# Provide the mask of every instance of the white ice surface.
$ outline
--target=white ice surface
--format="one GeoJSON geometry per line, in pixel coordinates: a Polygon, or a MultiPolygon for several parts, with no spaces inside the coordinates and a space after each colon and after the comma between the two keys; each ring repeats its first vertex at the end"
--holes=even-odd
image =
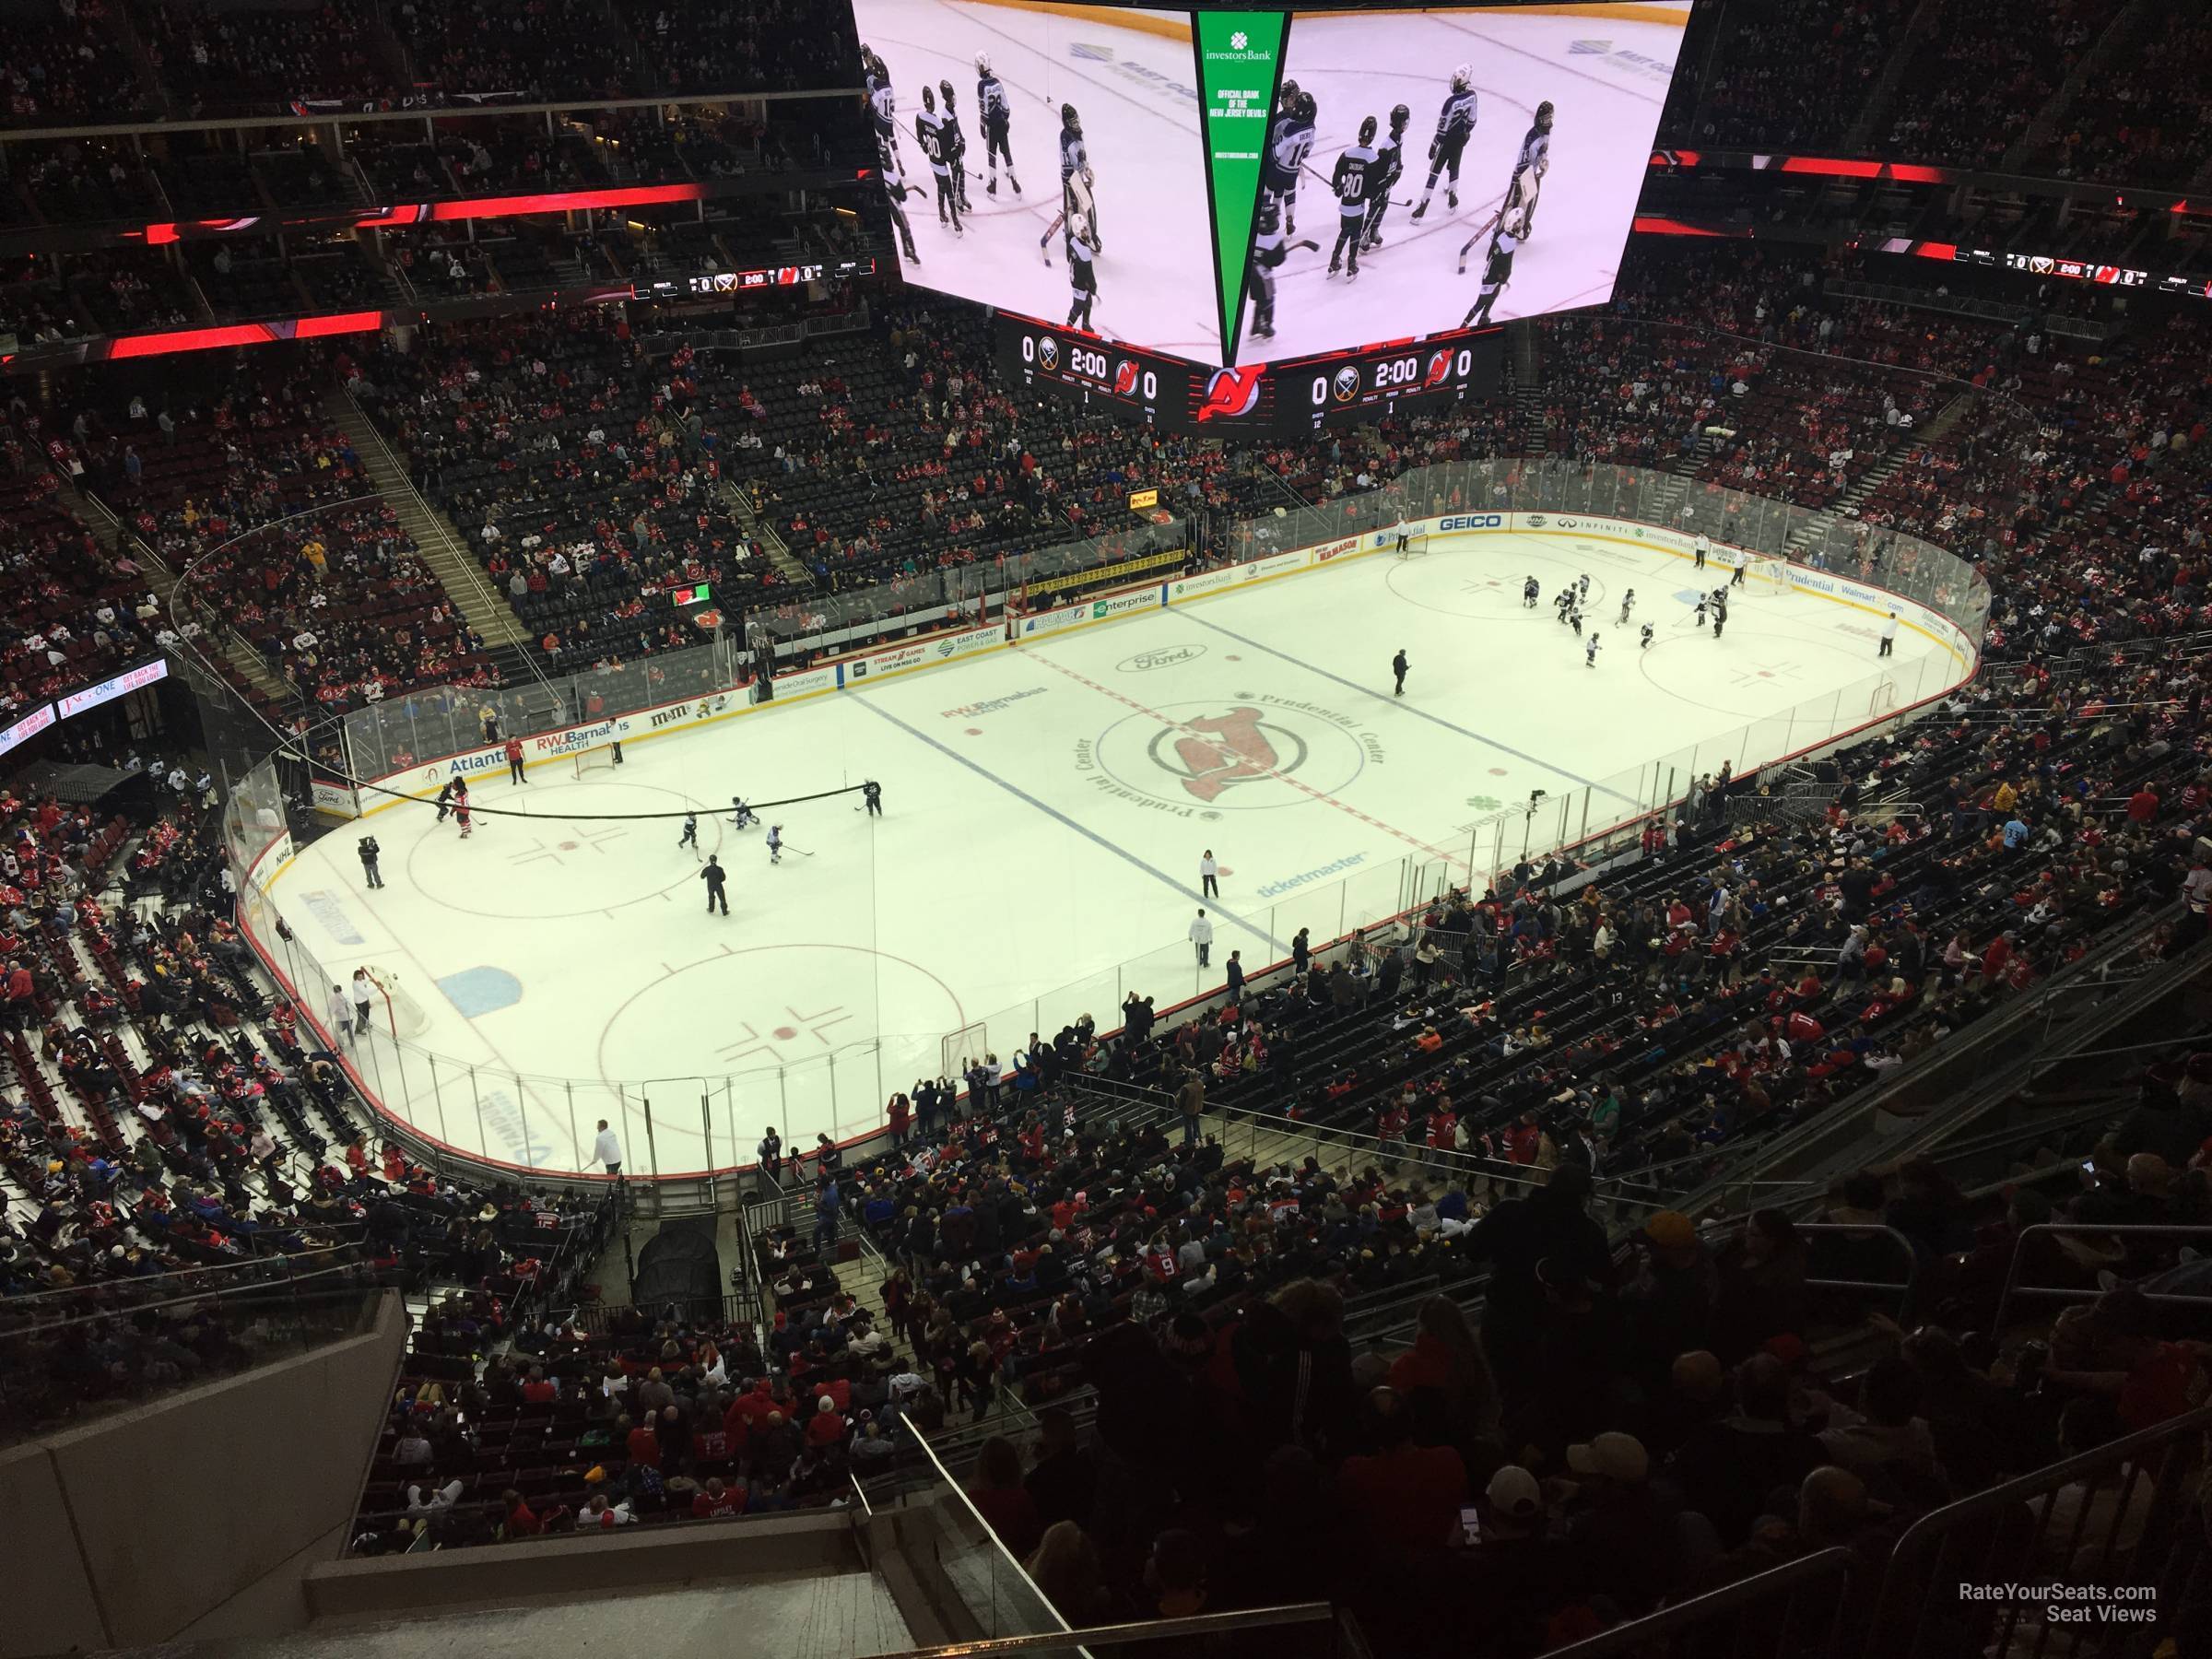
{"type": "Polygon", "coordinates": [[[909,194],[903,205],[922,264],[903,267],[913,283],[1059,324],[1068,315],[1071,295],[1058,231],[1051,237],[1049,268],[1038,244],[1061,207],[1059,137],[1063,102],[1077,108],[1093,171],[1100,248],[1093,323],[1100,334],[1218,363],[1220,324],[1214,300],[1214,253],[1193,53],[1185,13],[1132,11],[1170,32],[1154,33],[1096,20],[959,0],[855,0],[861,41],[883,57],[891,73],[909,194]],[[986,195],[983,179],[971,179],[962,236],[938,222],[934,177],[912,135],[922,89],[949,78],[956,91],[971,172],[985,174],[986,140],[976,102],[974,56],[987,52],[1010,100],[1009,140],[1023,194],[1017,197],[1002,172],[996,196],[986,195]]]}
{"type": "Polygon", "coordinates": [[[1492,313],[1493,322],[1601,302],[1609,297],[1645,173],[1652,141],[1683,29],[1663,22],[1487,12],[1298,16],[1292,24],[1284,73],[1317,99],[1317,142],[1296,204],[1297,237],[1318,242],[1319,252],[1295,251],[1278,274],[1275,338],[1241,341],[1239,361],[1276,360],[1460,327],[1476,300],[1488,238],[1468,251],[1466,274],[1457,274],[1458,250],[1499,207],[1538,102],[1555,103],[1555,128],[1533,237],[1517,255],[1511,282],[1492,313]],[[1325,276],[1339,216],[1326,181],[1367,114],[1384,131],[1396,102],[1409,106],[1404,171],[1382,227],[1383,247],[1364,259],[1357,282],[1325,276]],[[1448,208],[1444,177],[1419,225],[1410,222],[1428,174],[1427,149],[1453,67],[1468,64],[1478,96],[1478,124],[1463,155],[1456,211],[1448,208]]]}
{"type": "Polygon", "coordinates": [[[883,782],[887,817],[870,820],[848,796],[771,810],[796,852],[770,866],[760,835],[702,818],[702,836],[732,870],[730,918],[704,915],[704,888],[674,819],[606,823],[480,817],[469,841],[412,803],[372,814],[389,886],[364,892],[351,829],[324,836],[280,875],[274,894],[302,950],[341,980],[361,960],[396,973],[429,1024],[401,1051],[381,1037],[355,1053],[371,1090],[429,1135],[512,1162],[573,1170],[601,1116],[618,1122],[633,1173],[744,1161],[769,1121],[801,1141],[874,1127],[887,1094],[937,1068],[942,1036],[982,1020],[999,1056],[1088,1010],[1107,1030],[1130,988],[1169,1005],[1213,984],[1230,948],[1253,966],[1279,959],[1300,924],[1318,941],[1397,910],[1414,876],[1466,877],[1476,821],[1543,788],[1547,825],[1594,830],[1630,815],[1653,780],[1792,753],[1868,719],[1870,685],[1887,672],[1900,705],[1935,693],[1963,672],[1950,653],[1911,630],[1883,665],[1873,615],[1808,594],[1743,599],[1720,641],[1688,627],[1688,560],[1653,548],[1559,535],[1436,536],[1426,558],[1376,556],[641,743],[619,771],[576,780],[566,759],[478,783],[479,806],[625,814],[805,795],[871,777],[883,782]],[[1206,776],[1221,763],[1188,726],[1255,709],[1274,760],[1239,782],[1206,776]],[[1186,936],[1206,847],[1224,866],[1212,971],[1200,980],[1186,936]],[[1551,614],[1550,594],[1585,571],[1604,648],[1594,669],[1551,614]],[[1401,646],[1413,663],[1406,698],[1392,698],[1388,664],[1401,646]],[[1534,572],[1545,603],[1524,611],[1520,586],[1534,572]],[[1640,594],[1630,628],[1614,621],[1628,587],[1640,594]],[[1659,623],[1653,650],[1634,644],[1642,619],[1659,623]]]}

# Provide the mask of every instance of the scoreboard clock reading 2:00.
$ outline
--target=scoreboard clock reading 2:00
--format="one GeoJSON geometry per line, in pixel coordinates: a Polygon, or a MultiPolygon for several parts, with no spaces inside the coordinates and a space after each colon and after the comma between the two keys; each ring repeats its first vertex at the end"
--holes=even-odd
{"type": "Polygon", "coordinates": [[[1277,365],[1269,371],[1277,378],[1276,426],[1284,431],[1374,420],[1406,404],[1410,412],[1466,398],[1494,398],[1500,384],[1503,341],[1502,330],[1493,330],[1366,348],[1277,365]]]}
{"type": "Polygon", "coordinates": [[[1001,376],[1026,385],[1044,384],[1172,427],[1181,427],[1189,406],[1194,368],[1181,360],[1002,312],[999,326],[998,353],[1001,376]]]}

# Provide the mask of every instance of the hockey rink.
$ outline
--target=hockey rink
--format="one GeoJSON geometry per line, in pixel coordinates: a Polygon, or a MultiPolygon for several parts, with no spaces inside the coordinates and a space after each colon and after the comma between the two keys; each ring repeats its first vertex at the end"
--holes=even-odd
{"type": "Polygon", "coordinates": [[[1283,958],[1301,925],[1316,943],[1398,911],[1412,891],[1468,879],[1501,814],[1544,790],[1541,824],[1595,832],[1727,759],[1739,771],[1947,688],[1972,664],[1914,628],[1880,661],[1877,614],[1805,592],[1745,593],[1720,640],[1692,624],[1695,591],[1727,578],[1657,547],[1558,534],[1435,536],[1426,556],[1371,555],[630,745],[622,768],[577,777],[570,757],[535,763],[522,785],[487,773],[474,790],[478,807],[528,810],[527,820],[480,812],[470,840],[413,802],[372,812],[387,887],[365,891],[353,824],[318,839],[276,876],[271,894],[301,954],[339,981],[369,963],[399,989],[350,1053],[371,1094],[423,1132],[457,1147],[537,1169],[582,1169],[600,1117],[617,1123],[633,1175],[744,1162],[771,1122],[796,1145],[875,1128],[887,1095],[939,1068],[942,1044],[1011,1052],[1087,1011],[1107,1030],[1130,990],[1167,1006],[1215,986],[1232,948],[1253,969],[1283,958]],[[870,779],[883,784],[885,817],[871,819],[850,794],[769,808],[791,849],[771,865],[761,832],[725,822],[731,794],[769,804],[870,779]],[[677,811],[699,805],[702,841],[730,870],[730,916],[712,915],[678,819],[585,817],[677,811]],[[1550,596],[1585,573],[1597,662],[1555,617],[1550,596]],[[1210,970],[1200,974],[1185,934],[1202,901],[1218,924],[1210,970]],[[1223,868],[1218,902],[1201,900],[1198,861],[1209,847],[1223,868]],[[1403,647],[1412,665],[1403,699],[1392,695],[1391,656],[1403,647]]]}
{"type": "Polygon", "coordinates": [[[1062,207],[1059,139],[1063,104],[1077,108],[1092,171],[1100,250],[1093,324],[1102,334],[1218,363],[1220,328],[1212,283],[1212,232],[1188,13],[1129,9],[1124,22],[1104,21],[1097,7],[1070,7],[1068,13],[972,0],[854,0],[860,40],[882,57],[891,73],[903,170],[910,191],[902,206],[921,263],[903,266],[908,281],[1055,323],[1068,316],[1071,294],[1059,231],[1039,247],[1062,207]],[[955,88],[971,173],[987,174],[984,135],[977,103],[976,55],[986,53],[1009,96],[1008,142],[1021,194],[1001,171],[996,195],[987,194],[985,177],[971,178],[961,235],[939,221],[933,176],[913,133],[923,88],[948,80],[955,88]]]}
{"type": "Polygon", "coordinates": [[[1295,206],[1296,238],[1316,241],[1319,250],[1295,249],[1278,274],[1274,339],[1240,343],[1240,362],[1279,359],[1461,327],[1476,300],[1488,239],[1480,232],[1500,208],[1538,103],[1555,104],[1548,166],[1537,201],[1534,235],[1516,255],[1510,283],[1490,313],[1493,322],[1604,302],[1611,294],[1689,9],[1685,0],[1660,3],[1564,8],[1565,16],[1486,10],[1296,16],[1286,50],[1284,75],[1316,98],[1316,140],[1295,206]],[[1358,280],[1326,275],[1339,215],[1326,182],[1368,114],[1387,133],[1392,107],[1408,106],[1403,167],[1376,252],[1363,256],[1358,280]],[[1427,182],[1429,147],[1455,65],[1468,65],[1478,100],[1477,126],[1462,155],[1457,209],[1448,206],[1446,173],[1418,225],[1410,217],[1427,182]],[[1461,275],[1460,248],[1477,235],[1461,275]]]}

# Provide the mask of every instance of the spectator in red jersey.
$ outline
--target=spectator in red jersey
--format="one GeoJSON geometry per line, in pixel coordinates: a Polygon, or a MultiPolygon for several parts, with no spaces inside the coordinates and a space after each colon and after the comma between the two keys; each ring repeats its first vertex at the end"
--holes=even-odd
{"type": "Polygon", "coordinates": [[[976,1471],[967,1493],[979,1512],[1012,1554],[1024,1559],[1034,1550],[1043,1533],[1034,1502],[1024,1484],[1019,1453],[1012,1441],[1001,1436],[993,1436],[979,1450],[976,1471]]]}

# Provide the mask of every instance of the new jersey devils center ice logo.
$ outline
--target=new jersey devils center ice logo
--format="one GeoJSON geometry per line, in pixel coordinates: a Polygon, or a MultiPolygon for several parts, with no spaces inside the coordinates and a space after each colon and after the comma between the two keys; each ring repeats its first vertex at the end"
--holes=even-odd
{"type": "Polygon", "coordinates": [[[1250,415],[1257,406],[1264,371],[1261,365],[1216,369],[1209,380],[1205,402],[1196,412],[1195,418],[1200,423],[1215,418],[1240,418],[1250,415]]]}
{"type": "Polygon", "coordinates": [[[1239,784],[1293,772],[1306,760],[1306,744],[1296,733],[1263,718],[1260,709],[1237,705],[1225,715],[1194,717],[1159,733],[1149,745],[1151,759],[1163,770],[1178,775],[1184,792],[1208,805],[1239,784]]]}

